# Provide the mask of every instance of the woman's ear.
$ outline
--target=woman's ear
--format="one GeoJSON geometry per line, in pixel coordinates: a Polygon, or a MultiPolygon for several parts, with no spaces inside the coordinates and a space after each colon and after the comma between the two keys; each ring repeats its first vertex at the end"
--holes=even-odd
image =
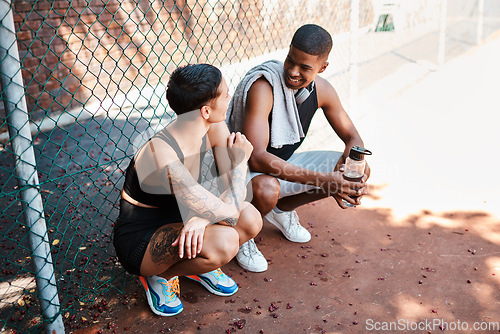
{"type": "Polygon", "coordinates": [[[208,106],[204,106],[200,108],[200,112],[202,117],[207,120],[209,119],[210,115],[210,108],[208,106]]]}

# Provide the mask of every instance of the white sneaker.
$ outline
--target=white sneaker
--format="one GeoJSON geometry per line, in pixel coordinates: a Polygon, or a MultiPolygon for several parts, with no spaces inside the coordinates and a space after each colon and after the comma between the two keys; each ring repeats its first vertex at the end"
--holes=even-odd
{"type": "Polygon", "coordinates": [[[265,218],[279,229],[287,239],[293,242],[303,243],[307,242],[311,240],[311,235],[307,229],[300,225],[299,219],[297,214],[295,210],[291,211],[287,211],[280,213],[276,213],[273,208],[265,217],[265,218]]]}
{"type": "Polygon", "coordinates": [[[254,272],[262,272],[268,270],[268,264],[266,259],[258,249],[253,239],[251,239],[239,247],[239,250],[236,256],[236,259],[240,266],[245,269],[254,272]]]}

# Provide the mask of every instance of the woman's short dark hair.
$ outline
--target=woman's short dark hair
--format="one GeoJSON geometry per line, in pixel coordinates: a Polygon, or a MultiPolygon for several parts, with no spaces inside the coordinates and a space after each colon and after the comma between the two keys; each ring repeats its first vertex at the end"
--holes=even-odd
{"type": "Polygon", "coordinates": [[[199,109],[213,99],[217,98],[221,92],[217,91],[222,80],[222,72],[217,68],[208,64],[190,64],[177,68],[171,75],[167,87],[166,95],[169,104],[176,114],[179,115],[194,110],[199,109]]]}
{"type": "Polygon", "coordinates": [[[332,48],[333,42],[330,34],[323,28],[317,25],[313,24],[307,24],[300,27],[295,33],[290,44],[294,47],[310,55],[323,56],[327,57],[332,48]]]}

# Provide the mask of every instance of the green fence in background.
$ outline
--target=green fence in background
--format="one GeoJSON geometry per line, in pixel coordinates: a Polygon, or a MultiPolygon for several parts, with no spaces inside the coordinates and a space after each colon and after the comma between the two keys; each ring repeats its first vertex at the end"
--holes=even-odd
{"type": "MultiPolygon", "coordinates": [[[[338,0],[334,1],[236,0],[221,1],[209,0],[84,0],[18,1],[0,0],[0,71],[2,104],[0,110],[0,332],[61,332],[91,324],[93,320],[79,317],[81,309],[106,309],[106,297],[112,290],[120,292],[130,278],[117,261],[111,239],[124,172],[134,151],[160,127],[168,123],[173,117],[164,96],[167,77],[178,65],[205,62],[220,66],[232,90],[245,72],[257,61],[282,57],[295,30],[304,23],[316,23],[326,28],[334,37],[334,51],[331,57],[333,72],[326,73],[344,97],[356,98],[357,91],[373,81],[374,70],[365,75],[363,66],[407,45],[410,41],[436,36],[432,43],[431,61],[439,62],[438,51],[452,41],[451,53],[470,48],[498,29],[500,14],[495,0],[457,0],[449,3],[426,0],[412,1],[411,5],[404,1],[338,0]],[[443,18],[448,27],[444,40],[436,38],[443,29],[443,18]]],[[[380,77],[397,69],[395,62],[388,62],[375,74],[380,77]]]]}

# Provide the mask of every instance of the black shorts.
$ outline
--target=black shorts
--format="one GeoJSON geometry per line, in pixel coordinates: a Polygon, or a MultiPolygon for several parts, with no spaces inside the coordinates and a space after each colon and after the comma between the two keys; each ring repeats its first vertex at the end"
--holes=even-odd
{"type": "Polygon", "coordinates": [[[118,259],[127,272],[136,275],[140,275],[140,267],[149,242],[154,233],[161,227],[170,223],[178,223],[183,221],[178,210],[172,210],[156,208],[147,208],[136,206],[121,198],[120,203],[120,213],[113,230],[113,242],[118,259]]]}

